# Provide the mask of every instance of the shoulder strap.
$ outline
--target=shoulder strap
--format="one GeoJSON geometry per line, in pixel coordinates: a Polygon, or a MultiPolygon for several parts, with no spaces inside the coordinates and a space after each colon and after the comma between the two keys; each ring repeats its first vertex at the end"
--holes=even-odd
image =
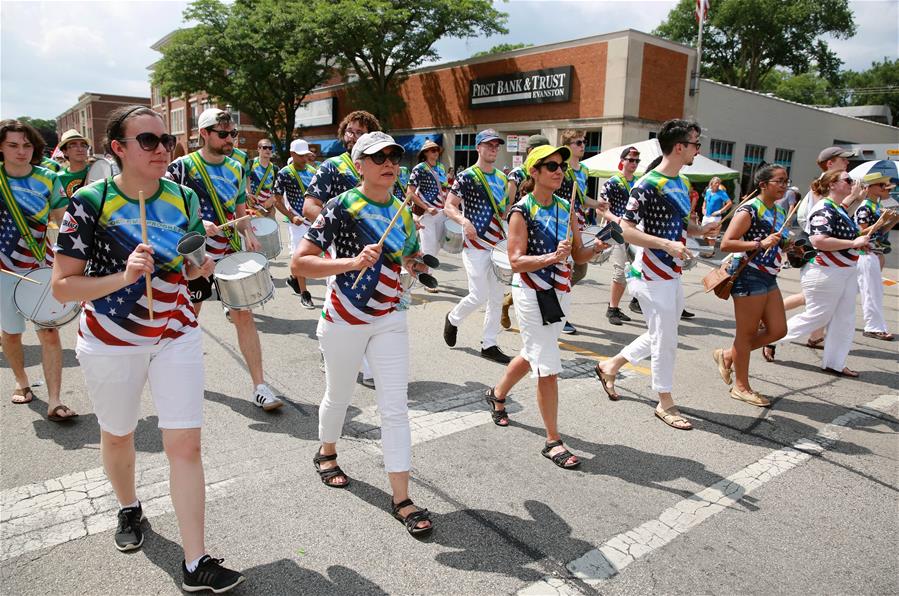
{"type": "Polygon", "coordinates": [[[297,183],[301,193],[305,195],[306,188],[301,179],[298,172],[293,163],[291,163],[288,167],[292,173],[293,177],[297,183]]]}
{"type": "Polygon", "coordinates": [[[7,205],[7,207],[20,234],[25,240],[35,259],[39,262],[43,262],[45,255],[45,251],[44,247],[39,245],[32,234],[25,218],[15,200],[5,172],[1,167],[0,169],[0,193],[7,205]]]}
{"type": "MultiPolygon", "coordinates": [[[[190,158],[199,172],[208,191],[219,225],[222,225],[228,221],[223,207],[203,162],[196,151],[190,154],[190,158]]],[[[241,250],[240,242],[232,226],[222,230],[232,248],[237,251],[241,250]]]]}
{"type": "Polygon", "coordinates": [[[492,191],[483,172],[476,166],[472,166],[470,169],[473,174],[483,186],[494,213],[499,221],[502,222],[502,219],[492,191]]]}

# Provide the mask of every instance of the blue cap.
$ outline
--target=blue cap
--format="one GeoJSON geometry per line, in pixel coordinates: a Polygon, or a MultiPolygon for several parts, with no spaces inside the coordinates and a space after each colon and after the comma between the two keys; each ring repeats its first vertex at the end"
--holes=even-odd
{"type": "Polygon", "coordinates": [[[476,136],[476,145],[494,140],[498,140],[501,145],[505,145],[504,141],[494,129],[485,129],[485,130],[478,132],[476,136]]]}

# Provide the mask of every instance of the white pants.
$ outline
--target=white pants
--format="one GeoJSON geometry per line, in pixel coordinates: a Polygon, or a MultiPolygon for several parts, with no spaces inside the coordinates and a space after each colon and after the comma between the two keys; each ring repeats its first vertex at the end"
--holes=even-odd
{"type": "Polygon", "coordinates": [[[641,279],[631,278],[627,285],[629,293],[638,300],[648,328],[646,332],[634,340],[619,353],[631,364],[636,364],[647,357],[651,358],[651,374],[653,390],[659,393],[672,392],[675,361],[678,343],[678,327],[681,313],[684,306],[684,297],[680,277],[670,280],[648,282],[641,279]]]}
{"type": "Polygon", "coordinates": [[[857,291],[857,267],[824,267],[812,264],[805,267],[806,271],[801,280],[802,291],[805,298],[805,311],[790,318],[787,323],[787,335],[778,343],[785,343],[810,334],[816,330],[826,326],[826,339],[823,352],[822,367],[842,371],[852,344],[855,328],[855,299],[857,291]]]}
{"type": "Polygon", "coordinates": [[[291,244],[291,255],[296,251],[301,241],[305,236],[309,228],[309,225],[303,224],[298,226],[291,223],[288,226],[289,236],[291,244]]]}
{"type": "Polygon", "coordinates": [[[482,348],[486,349],[497,344],[497,336],[501,328],[500,321],[502,302],[505,287],[497,278],[492,269],[490,250],[479,250],[471,248],[464,248],[462,254],[462,259],[467,273],[469,293],[453,308],[448,317],[451,324],[458,326],[462,321],[486,302],[486,309],[483,329],[482,348]]]}
{"type": "Polygon", "coordinates": [[[422,252],[436,257],[440,249],[445,229],[444,225],[447,218],[442,208],[437,215],[430,215],[426,213],[420,217],[420,224],[424,227],[420,230],[421,246],[422,252]]]}
{"type": "MultiPolygon", "coordinates": [[[[512,287],[513,301],[519,323],[523,346],[519,355],[529,363],[532,371],[531,378],[546,377],[559,374],[562,370],[561,354],[558,342],[564,324],[562,321],[544,326],[537,300],[535,290],[527,287],[512,287]]],[[[571,292],[563,292],[555,291],[563,312],[568,316],[571,299],[571,292]]]]}
{"type": "Polygon", "coordinates": [[[883,313],[883,286],[879,255],[873,254],[860,255],[857,263],[859,292],[860,290],[866,332],[888,332],[887,326],[883,313]]]}
{"type": "Polygon", "coordinates": [[[411,470],[411,432],[408,414],[407,397],[409,354],[406,311],[394,311],[373,323],[365,325],[350,325],[320,320],[317,332],[325,358],[326,370],[326,390],[319,409],[319,438],[324,443],[335,443],[341,436],[347,409],[352,399],[356,383],[356,376],[364,355],[370,361],[375,381],[377,405],[381,420],[382,447],[386,472],[405,472],[411,470]]]}

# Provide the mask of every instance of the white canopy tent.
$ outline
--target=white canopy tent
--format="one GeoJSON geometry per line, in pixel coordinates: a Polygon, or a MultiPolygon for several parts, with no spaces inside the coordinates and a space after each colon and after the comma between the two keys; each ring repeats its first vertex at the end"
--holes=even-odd
{"type": "MultiPolygon", "coordinates": [[[[662,153],[657,138],[608,149],[581,162],[591,170],[591,175],[602,178],[608,178],[619,171],[618,167],[621,152],[627,147],[635,147],[640,153],[640,163],[637,168],[636,175],[641,177],[645,172],[646,166],[662,153]]],[[[684,167],[681,172],[693,183],[706,183],[713,177],[717,176],[723,180],[731,180],[739,178],[740,173],[701,155],[697,155],[692,165],[684,167]]]]}

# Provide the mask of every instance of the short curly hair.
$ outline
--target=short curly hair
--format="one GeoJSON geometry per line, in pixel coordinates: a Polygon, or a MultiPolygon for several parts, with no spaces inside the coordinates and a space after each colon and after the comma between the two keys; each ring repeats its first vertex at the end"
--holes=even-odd
{"type": "Polygon", "coordinates": [[[361,110],[350,112],[341,122],[338,129],[338,136],[341,140],[344,137],[347,126],[353,122],[357,122],[366,127],[368,132],[380,131],[381,127],[377,118],[369,112],[361,110]]]}

